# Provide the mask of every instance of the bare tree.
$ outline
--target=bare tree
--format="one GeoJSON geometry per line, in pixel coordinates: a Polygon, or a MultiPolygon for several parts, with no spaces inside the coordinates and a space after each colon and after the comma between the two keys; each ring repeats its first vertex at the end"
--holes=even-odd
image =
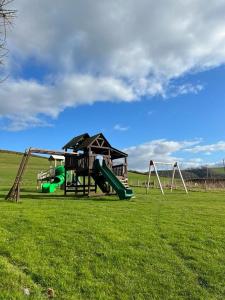
{"type": "Polygon", "coordinates": [[[0,64],[2,64],[4,60],[4,58],[7,54],[7,52],[8,52],[6,43],[7,31],[8,27],[11,26],[16,15],[16,11],[9,8],[10,4],[15,0],[0,0],[0,64]]]}

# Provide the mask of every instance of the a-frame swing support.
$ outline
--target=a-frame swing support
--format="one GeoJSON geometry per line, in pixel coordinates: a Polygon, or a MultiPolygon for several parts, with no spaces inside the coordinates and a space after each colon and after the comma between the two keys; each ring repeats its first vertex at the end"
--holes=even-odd
{"type": "Polygon", "coordinates": [[[18,202],[20,197],[20,187],[23,175],[28,162],[29,158],[31,154],[31,148],[29,148],[29,149],[25,151],[21,161],[13,184],[6,197],[4,198],[7,200],[15,201],[18,202]]]}
{"type": "Polygon", "coordinates": [[[162,194],[164,195],[164,191],[160,180],[156,166],[154,162],[154,161],[151,160],[149,164],[149,172],[148,179],[147,188],[147,192],[148,192],[150,187],[150,183],[152,168],[153,166],[157,179],[157,180],[159,184],[160,189],[162,194]]]}
{"type": "Polygon", "coordinates": [[[173,163],[161,162],[156,162],[152,160],[150,160],[149,167],[148,179],[147,186],[147,193],[149,192],[150,186],[151,174],[154,169],[156,175],[159,186],[162,194],[164,195],[164,192],[158,172],[156,164],[164,165],[168,165],[173,166],[172,176],[171,181],[171,185],[170,189],[172,193],[172,191],[174,186],[174,181],[176,169],[178,171],[179,175],[180,178],[185,191],[188,195],[188,191],[182,174],[178,163],[177,162],[173,163]]]}

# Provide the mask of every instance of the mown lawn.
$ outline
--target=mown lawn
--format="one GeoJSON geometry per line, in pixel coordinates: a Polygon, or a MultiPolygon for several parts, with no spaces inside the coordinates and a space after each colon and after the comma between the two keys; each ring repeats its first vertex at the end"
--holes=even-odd
{"type": "Polygon", "coordinates": [[[46,288],[53,288],[55,292],[55,299],[190,299],[225,299],[225,192],[209,193],[194,192],[188,195],[176,190],[174,194],[168,193],[164,198],[157,190],[146,196],[144,189],[135,189],[136,198],[129,201],[119,201],[115,196],[94,199],[69,197],[64,198],[60,190],[54,195],[40,194],[35,191],[35,175],[37,170],[47,165],[46,160],[33,157],[28,169],[22,193],[22,203],[17,204],[4,202],[4,197],[10,184],[18,158],[6,156],[2,159],[0,153],[0,184],[0,192],[0,299],[46,299],[46,288]],[[12,160],[8,172],[4,177],[3,167],[7,170],[8,160],[12,160]],[[29,288],[31,296],[24,296],[23,288],[29,288]]]}

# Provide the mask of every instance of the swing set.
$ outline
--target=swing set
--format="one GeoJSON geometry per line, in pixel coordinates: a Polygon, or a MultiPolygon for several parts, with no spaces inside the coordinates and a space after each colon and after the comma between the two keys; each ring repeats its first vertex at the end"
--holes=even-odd
{"type": "Polygon", "coordinates": [[[182,183],[184,189],[186,194],[188,194],[188,191],[183,177],[179,166],[178,162],[171,163],[167,162],[158,162],[151,160],[150,159],[149,166],[148,178],[147,187],[147,191],[146,191],[148,194],[150,187],[150,183],[152,172],[153,171],[154,171],[160,188],[161,192],[164,196],[164,191],[160,178],[159,173],[157,167],[159,165],[168,165],[172,167],[172,174],[170,187],[170,191],[172,192],[174,187],[174,183],[175,175],[176,170],[177,170],[182,183]]]}

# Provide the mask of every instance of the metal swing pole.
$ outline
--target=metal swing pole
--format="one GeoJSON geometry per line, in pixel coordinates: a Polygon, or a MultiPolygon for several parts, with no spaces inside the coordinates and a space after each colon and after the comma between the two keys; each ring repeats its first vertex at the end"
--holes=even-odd
{"type": "Polygon", "coordinates": [[[174,181],[175,174],[176,168],[176,163],[174,163],[173,168],[173,170],[171,182],[171,193],[173,191],[174,181]]]}
{"type": "Polygon", "coordinates": [[[179,166],[177,162],[176,165],[176,166],[178,170],[180,176],[184,189],[186,193],[187,195],[188,193],[188,191],[185,183],[183,177],[179,166]]]}
{"type": "Polygon", "coordinates": [[[152,161],[149,162],[149,167],[148,180],[147,184],[146,193],[148,193],[150,186],[151,172],[151,163],[152,161]]]}
{"type": "Polygon", "coordinates": [[[152,162],[156,175],[160,188],[162,194],[164,195],[164,191],[160,180],[156,166],[154,162],[152,160],[152,162]]]}

